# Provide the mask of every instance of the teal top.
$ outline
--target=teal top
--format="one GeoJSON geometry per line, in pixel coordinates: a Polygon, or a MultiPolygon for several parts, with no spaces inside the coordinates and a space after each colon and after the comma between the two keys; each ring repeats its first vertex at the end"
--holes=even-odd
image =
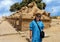
{"type": "MultiPolygon", "coordinates": [[[[40,36],[40,31],[35,21],[33,20],[34,21],[30,22],[30,29],[32,32],[32,42],[35,42],[37,39],[38,42],[42,42],[40,36]]],[[[41,21],[39,21],[37,22],[40,27],[41,31],[43,30],[44,26],[43,22],[41,21]]]]}

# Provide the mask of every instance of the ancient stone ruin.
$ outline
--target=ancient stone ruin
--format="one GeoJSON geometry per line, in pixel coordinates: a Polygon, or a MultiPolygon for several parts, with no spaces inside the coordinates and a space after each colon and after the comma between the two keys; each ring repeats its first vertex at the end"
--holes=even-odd
{"type": "Polygon", "coordinates": [[[50,17],[50,13],[49,13],[44,10],[40,10],[37,6],[35,2],[31,2],[33,3],[28,4],[28,8],[27,6],[23,7],[18,11],[11,15],[5,18],[7,19],[9,23],[11,23],[13,27],[17,28],[19,30],[28,30],[29,28],[29,24],[35,17],[34,18],[35,13],[39,13],[43,16],[41,18],[44,23],[45,27],[46,28],[50,27],[51,18],[50,17]]]}

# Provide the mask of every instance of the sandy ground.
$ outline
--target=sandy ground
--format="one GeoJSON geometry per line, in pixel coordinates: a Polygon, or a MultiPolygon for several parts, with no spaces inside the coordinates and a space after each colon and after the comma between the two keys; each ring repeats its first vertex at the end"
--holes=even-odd
{"type": "Polygon", "coordinates": [[[0,23],[0,42],[26,42],[26,38],[25,37],[21,37],[24,35],[21,36],[20,32],[18,32],[14,29],[16,28],[14,28],[6,21],[4,21],[0,23]]]}
{"type": "MultiPolygon", "coordinates": [[[[18,32],[6,21],[3,21],[0,25],[0,42],[29,42],[25,39],[28,38],[29,38],[29,31],[25,31],[21,32],[22,31],[18,32]],[[7,34],[9,35],[6,35],[7,34]]],[[[47,36],[43,39],[43,42],[60,42],[60,25],[58,24],[53,25],[54,22],[53,21],[51,25],[53,26],[49,27],[51,28],[45,29],[44,30],[47,36]]]]}
{"type": "Polygon", "coordinates": [[[45,37],[43,40],[43,42],[60,42],[60,26],[56,26],[58,27],[52,27],[48,29],[44,30],[45,32],[48,36],[49,37],[45,37]]]}
{"type": "Polygon", "coordinates": [[[3,21],[2,23],[1,21],[0,28],[0,35],[7,34],[12,34],[10,33],[14,34],[12,33],[17,33],[17,32],[7,21],[3,21]]]}

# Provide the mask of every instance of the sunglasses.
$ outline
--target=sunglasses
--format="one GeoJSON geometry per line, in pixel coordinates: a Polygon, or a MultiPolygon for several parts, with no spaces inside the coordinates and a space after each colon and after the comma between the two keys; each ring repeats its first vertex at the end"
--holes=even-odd
{"type": "Polygon", "coordinates": [[[41,16],[36,16],[39,18],[41,18],[41,16]]]}

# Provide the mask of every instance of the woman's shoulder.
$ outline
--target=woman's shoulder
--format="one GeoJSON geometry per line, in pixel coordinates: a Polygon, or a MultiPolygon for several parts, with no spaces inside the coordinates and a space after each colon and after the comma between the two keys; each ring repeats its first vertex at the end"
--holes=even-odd
{"type": "Polygon", "coordinates": [[[30,24],[34,24],[35,22],[33,19],[30,23],[30,24]]]}
{"type": "Polygon", "coordinates": [[[40,21],[40,23],[43,23],[43,21],[40,21]]]}
{"type": "Polygon", "coordinates": [[[33,20],[29,23],[33,23],[35,21],[33,20]]]}
{"type": "Polygon", "coordinates": [[[42,22],[42,21],[43,20],[39,21],[42,22]]]}

